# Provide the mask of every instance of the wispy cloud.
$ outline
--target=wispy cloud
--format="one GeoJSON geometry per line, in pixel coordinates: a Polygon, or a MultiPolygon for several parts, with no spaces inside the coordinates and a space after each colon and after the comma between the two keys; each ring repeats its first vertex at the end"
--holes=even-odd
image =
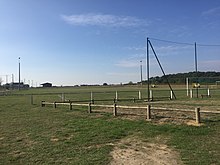
{"type": "Polygon", "coordinates": [[[87,14],[69,15],[61,15],[61,18],[66,22],[73,25],[78,26],[102,26],[119,27],[130,27],[145,26],[149,25],[149,22],[145,20],[130,16],[119,16],[107,14],[96,14],[91,13],[87,14]]]}
{"type": "Polygon", "coordinates": [[[193,49],[194,47],[189,45],[179,46],[172,45],[168,45],[166,46],[155,47],[157,48],[155,49],[161,53],[174,52],[176,52],[186,50],[193,49]]]}
{"type": "Polygon", "coordinates": [[[118,62],[115,64],[115,65],[119,67],[123,67],[128,68],[138,67],[140,64],[140,62],[133,60],[122,60],[118,62]]]}
{"type": "MultiPolygon", "coordinates": [[[[193,46],[187,45],[167,45],[163,46],[155,46],[154,48],[159,58],[162,57],[175,56],[178,58],[181,56],[188,57],[188,53],[191,57],[191,54],[193,54],[194,48],[193,46]]],[[[115,63],[115,66],[119,67],[128,68],[132,68],[139,67],[140,65],[140,61],[144,62],[141,64],[145,65],[146,61],[146,49],[147,48],[139,46],[141,47],[126,47],[124,48],[130,50],[134,50],[138,51],[140,50],[144,53],[130,55],[130,56],[115,63]]],[[[150,61],[151,59],[150,65],[153,66],[157,65],[157,61],[156,63],[155,58],[150,48],[150,61]]]]}
{"type": "Polygon", "coordinates": [[[220,6],[218,7],[216,7],[203,12],[202,11],[202,16],[211,16],[215,15],[216,16],[220,16],[220,6]]]}
{"type": "Polygon", "coordinates": [[[125,59],[123,59],[119,61],[114,65],[116,66],[126,68],[132,68],[140,66],[140,64],[141,62],[139,61],[142,61],[142,65],[145,65],[145,54],[133,54],[135,55],[131,55],[125,59]]]}
{"type": "Polygon", "coordinates": [[[142,51],[145,51],[146,49],[146,47],[141,46],[137,47],[134,46],[130,47],[125,47],[123,48],[129,50],[140,51],[138,50],[142,51]]]}
{"type": "Polygon", "coordinates": [[[201,17],[205,20],[206,20],[206,23],[203,24],[204,28],[213,29],[219,29],[220,19],[220,6],[218,7],[212,8],[208,10],[201,13],[201,17]]]}

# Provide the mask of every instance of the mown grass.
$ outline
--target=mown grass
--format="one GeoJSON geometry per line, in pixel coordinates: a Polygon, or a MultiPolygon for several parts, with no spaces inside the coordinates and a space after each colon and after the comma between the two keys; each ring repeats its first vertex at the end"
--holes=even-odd
{"type": "MultiPolygon", "coordinates": [[[[59,98],[55,95],[51,98],[51,95],[39,96],[35,98],[35,105],[30,105],[29,96],[8,96],[0,97],[0,164],[89,164],[108,164],[111,160],[110,152],[113,148],[112,144],[127,136],[137,134],[147,141],[150,141],[157,137],[161,137],[167,139],[167,144],[181,153],[181,157],[185,164],[220,164],[220,118],[218,115],[214,121],[211,120],[205,121],[205,126],[197,127],[182,125],[173,125],[171,124],[157,125],[142,120],[136,121],[126,120],[119,117],[114,117],[110,114],[106,113],[95,113],[89,114],[85,111],[88,109],[81,107],[75,107],[73,111],[68,110],[68,108],[60,106],[56,109],[49,107],[40,107],[40,99],[56,99],[59,98]]],[[[133,94],[125,92],[126,96],[133,94]]],[[[26,91],[29,93],[33,93],[33,91],[26,91]]],[[[89,89],[85,91],[91,91],[89,89]]],[[[115,89],[110,90],[115,91],[115,89]]]]}

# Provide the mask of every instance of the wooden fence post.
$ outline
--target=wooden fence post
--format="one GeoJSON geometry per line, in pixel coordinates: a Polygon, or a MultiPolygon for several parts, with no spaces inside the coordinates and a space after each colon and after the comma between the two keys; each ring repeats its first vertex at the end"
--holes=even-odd
{"type": "Polygon", "coordinates": [[[200,108],[195,108],[196,122],[198,124],[200,124],[201,120],[200,122],[200,108]]]}
{"type": "Polygon", "coordinates": [[[190,98],[193,98],[193,91],[194,90],[190,89],[190,98]]]}
{"type": "Polygon", "coordinates": [[[56,102],[54,102],[54,108],[56,108],[56,102]]]}
{"type": "Polygon", "coordinates": [[[135,103],[135,98],[133,98],[133,103],[135,103]]]}
{"type": "Polygon", "coordinates": [[[93,104],[94,104],[93,93],[91,90],[90,99],[90,103],[93,104]]]}
{"type": "Polygon", "coordinates": [[[41,101],[41,107],[45,107],[45,101],[41,101]]]}
{"type": "Polygon", "coordinates": [[[117,116],[117,105],[115,103],[113,106],[113,116],[117,116]]]}
{"type": "Polygon", "coordinates": [[[150,98],[153,102],[153,92],[154,91],[150,90],[150,98]]]}
{"type": "Polygon", "coordinates": [[[147,107],[147,113],[146,120],[150,121],[151,119],[151,105],[148,104],[147,107]]]}
{"type": "Polygon", "coordinates": [[[88,113],[92,113],[92,107],[90,102],[88,105],[88,113]]]}
{"type": "Polygon", "coordinates": [[[70,110],[72,110],[72,103],[71,101],[69,106],[70,110]]]}
{"type": "Polygon", "coordinates": [[[172,101],[173,97],[173,93],[174,92],[170,91],[170,98],[172,101]]]}
{"type": "Polygon", "coordinates": [[[142,98],[140,89],[138,95],[140,97],[138,97],[140,101],[142,98]]]}
{"type": "Polygon", "coordinates": [[[115,97],[116,102],[118,99],[118,92],[116,90],[115,97]]]}

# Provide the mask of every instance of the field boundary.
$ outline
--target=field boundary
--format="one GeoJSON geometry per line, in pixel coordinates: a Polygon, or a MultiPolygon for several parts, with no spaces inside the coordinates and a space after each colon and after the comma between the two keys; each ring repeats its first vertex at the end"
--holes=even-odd
{"type": "Polygon", "coordinates": [[[113,116],[117,116],[118,110],[119,108],[124,109],[144,109],[146,110],[145,119],[149,121],[152,120],[151,116],[151,112],[152,110],[161,111],[169,111],[184,112],[188,112],[195,113],[195,120],[196,124],[200,124],[201,122],[201,113],[220,114],[220,111],[210,111],[200,110],[200,108],[198,107],[193,110],[194,109],[183,109],[171,108],[157,107],[153,107],[153,106],[148,104],[145,106],[132,106],[118,105],[115,103],[111,105],[103,104],[96,104],[89,102],[91,103],[76,103],[69,101],[71,102],[50,102],[42,101],[41,104],[42,107],[44,107],[47,105],[51,105],[55,108],[57,108],[57,105],[65,105],[69,106],[69,109],[72,110],[73,108],[73,106],[81,106],[88,107],[88,113],[92,113],[92,107],[100,107],[109,108],[113,108],[113,116]]]}

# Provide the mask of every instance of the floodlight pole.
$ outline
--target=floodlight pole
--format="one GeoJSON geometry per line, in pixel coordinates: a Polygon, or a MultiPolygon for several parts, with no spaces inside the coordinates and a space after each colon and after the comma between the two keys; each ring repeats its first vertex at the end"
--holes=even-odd
{"type": "Polygon", "coordinates": [[[198,97],[198,64],[197,59],[198,61],[197,56],[197,48],[196,41],[194,45],[195,45],[195,65],[196,79],[196,87],[197,99],[198,97]]]}
{"type": "Polygon", "coordinates": [[[146,43],[146,55],[147,61],[146,59],[147,63],[147,81],[148,95],[148,103],[150,100],[150,80],[149,75],[150,77],[149,73],[150,75],[149,64],[150,66],[149,61],[149,38],[147,38],[146,43]]]}
{"type": "Polygon", "coordinates": [[[19,83],[18,88],[20,91],[20,57],[18,58],[19,60],[19,83]]]}

